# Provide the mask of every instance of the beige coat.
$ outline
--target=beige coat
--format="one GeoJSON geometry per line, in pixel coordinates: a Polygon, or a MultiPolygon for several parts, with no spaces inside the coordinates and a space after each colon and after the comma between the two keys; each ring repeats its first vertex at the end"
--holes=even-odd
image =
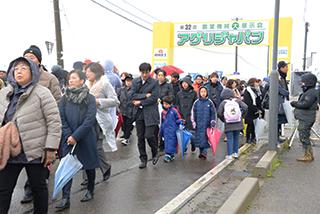
{"type": "MultiPolygon", "coordinates": [[[[21,95],[17,104],[15,115],[13,117],[19,131],[21,142],[28,161],[30,161],[42,157],[45,148],[58,149],[61,135],[61,122],[59,114],[58,106],[49,90],[38,84],[37,85],[29,87],[25,93],[21,95]]],[[[2,124],[10,101],[9,98],[13,91],[13,87],[10,85],[0,91],[0,124],[2,124]]]]}
{"type": "Polygon", "coordinates": [[[39,84],[49,89],[56,101],[59,102],[61,98],[61,90],[59,84],[59,82],[55,76],[50,73],[46,71],[45,71],[41,66],[39,70],[40,72],[39,84]]]}

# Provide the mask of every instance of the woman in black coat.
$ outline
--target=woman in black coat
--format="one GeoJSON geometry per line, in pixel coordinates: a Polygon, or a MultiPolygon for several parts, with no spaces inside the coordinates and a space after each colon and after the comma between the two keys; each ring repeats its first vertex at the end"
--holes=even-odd
{"type": "Polygon", "coordinates": [[[261,104],[261,94],[259,88],[259,84],[256,78],[252,78],[250,79],[249,79],[247,88],[244,93],[243,95],[243,99],[244,103],[248,106],[248,110],[246,115],[245,118],[245,123],[248,125],[246,131],[246,142],[249,143],[256,143],[254,120],[257,119],[262,112],[261,109],[262,109],[261,104]]]}
{"type": "MultiPolygon", "coordinates": [[[[98,155],[97,151],[95,126],[96,104],[94,96],[89,93],[89,89],[84,85],[85,77],[84,73],[80,71],[75,70],[70,72],[69,81],[69,86],[66,91],[66,93],[61,99],[59,108],[62,124],[62,135],[60,145],[60,153],[62,157],[66,156],[72,149],[74,145],[75,147],[74,153],[82,164],[88,178],[87,192],[81,200],[82,203],[93,199],[94,186],[95,182],[95,168],[99,167],[98,155]]],[[[61,205],[57,206],[58,211],[61,211],[70,207],[70,192],[72,183],[71,179],[63,188],[63,193],[61,205]]]]}

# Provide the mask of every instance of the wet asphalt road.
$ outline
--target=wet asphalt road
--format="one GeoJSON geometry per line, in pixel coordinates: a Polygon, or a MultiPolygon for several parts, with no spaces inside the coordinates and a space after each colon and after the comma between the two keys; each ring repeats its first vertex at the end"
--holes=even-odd
{"type": "MultiPolygon", "coordinates": [[[[154,167],[150,161],[146,169],[138,169],[139,162],[136,136],[133,134],[130,145],[124,147],[118,140],[118,151],[113,153],[106,153],[108,159],[112,165],[112,174],[110,179],[106,182],[102,182],[102,173],[97,169],[96,187],[95,191],[94,200],[86,203],[79,202],[85,191],[80,185],[82,181],[82,176],[80,172],[75,176],[72,188],[71,203],[70,209],[61,213],[75,213],[79,214],[92,213],[110,213],[114,214],[131,213],[153,213],[159,209],[208,171],[217,165],[224,159],[226,151],[226,143],[222,141],[219,146],[215,157],[212,156],[211,149],[208,153],[208,158],[206,161],[198,159],[198,149],[195,154],[190,152],[190,147],[184,160],[181,159],[180,152],[172,163],[163,163],[163,156],[159,160],[158,164],[154,167]]],[[[26,177],[24,169],[20,175],[14,194],[12,197],[11,207],[9,213],[15,214],[22,213],[28,213],[32,208],[32,204],[23,205],[19,203],[23,195],[23,187],[26,177]]],[[[55,201],[49,200],[49,213],[55,213],[55,206],[59,204],[60,200],[55,201]]],[[[51,195],[54,174],[52,173],[49,183],[49,190],[51,195]]]]}

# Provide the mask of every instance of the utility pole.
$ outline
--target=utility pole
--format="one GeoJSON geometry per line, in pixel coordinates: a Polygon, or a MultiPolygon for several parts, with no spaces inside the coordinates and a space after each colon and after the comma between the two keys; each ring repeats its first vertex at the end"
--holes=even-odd
{"type": "Polygon", "coordinates": [[[59,0],[53,0],[54,12],[55,27],[56,41],[57,62],[57,64],[64,68],[64,62],[62,58],[63,54],[62,38],[61,29],[60,13],[59,4],[59,0]]]}
{"type": "Polygon", "coordinates": [[[272,150],[276,150],[277,146],[278,138],[278,87],[279,83],[278,81],[279,75],[277,69],[277,62],[278,46],[279,14],[280,0],[275,0],[275,4],[274,25],[273,46],[272,65],[272,70],[270,74],[270,80],[269,97],[270,95],[269,104],[269,136],[268,134],[269,141],[269,145],[272,150]]]}
{"type": "Polygon", "coordinates": [[[307,46],[307,39],[308,35],[309,27],[310,26],[308,22],[306,22],[305,25],[305,35],[304,46],[304,50],[303,65],[303,71],[307,70],[306,69],[306,62],[307,46]]]}
{"type": "Polygon", "coordinates": [[[238,73],[238,46],[235,46],[235,73],[238,73]]]}

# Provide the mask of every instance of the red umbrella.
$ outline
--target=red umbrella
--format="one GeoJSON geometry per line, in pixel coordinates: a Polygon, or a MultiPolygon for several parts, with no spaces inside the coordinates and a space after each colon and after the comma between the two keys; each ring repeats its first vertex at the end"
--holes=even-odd
{"type": "Polygon", "coordinates": [[[168,66],[164,66],[160,68],[166,72],[166,75],[170,75],[175,72],[179,74],[185,73],[183,71],[183,70],[180,69],[172,65],[166,65],[168,66]]]}

